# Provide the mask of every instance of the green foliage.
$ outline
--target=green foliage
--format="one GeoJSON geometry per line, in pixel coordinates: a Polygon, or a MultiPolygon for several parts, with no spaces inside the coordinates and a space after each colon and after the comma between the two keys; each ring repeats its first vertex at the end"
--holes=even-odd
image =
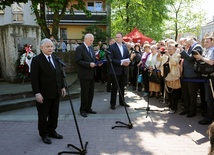
{"type": "Polygon", "coordinates": [[[163,28],[165,31],[165,35],[166,37],[170,37],[174,36],[173,40],[174,38],[176,41],[179,35],[180,34],[190,33],[193,35],[198,36],[200,33],[201,26],[203,21],[205,21],[205,13],[200,7],[201,1],[199,0],[170,0],[170,2],[167,7],[169,11],[168,15],[169,17],[169,19],[165,20],[163,28]]]}
{"type": "Polygon", "coordinates": [[[163,31],[161,28],[162,24],[163,24],[163,20],[167,18],[167,10],[166,5],[167,1],[165,0],[158,1],[144,0],[119,0],[117,1],[112,1],[112,35],[115,35],[118,31],[124,33],[122,34],[126,34],[130,32],[133,28],[137,27],[141,32],[147,36],[157,40],[161,38],[163,31]]]}
{"type": "Polygon", "coordinates": [[[90,33],[94,35],[94,44],[96,44],[100,41],[102,42],[106,42],[107,36],[106,32],[104,31],[100,28],[95,25],[91,26],[86,27],[85,31],[82,32],[83,35],[82,39],[84,39],[85,34],[90,33]]]}
{"type": "Polygon", "coordinates": [[[15,3],[13,2],[22,3],[20,2],[26,3],[29,1],[27,0],[15,0],[17,1],[11,0],[0,0],[0,9],[3,9],[7,6],[11,6],[11,4],[15,3]]]}

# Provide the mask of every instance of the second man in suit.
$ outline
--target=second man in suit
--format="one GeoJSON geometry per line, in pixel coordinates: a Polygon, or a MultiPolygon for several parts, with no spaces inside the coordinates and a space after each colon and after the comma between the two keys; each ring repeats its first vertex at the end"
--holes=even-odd
{"type": "Polygon", "coordinates": [[[124,88],[127,83],[127,79],[128,67],[130,62],[128,61],[121,61],[121,60],[129,58],[129,53],[127,47],[122,43],[123,41],[123,37],[121,33],[117,33],[116,36],[116,41],[114,44],[110,45],[109,50],[111,53],[112,66],[114,67],[109,69],[109,74],[111,75],[112,81],[112,86],[110,104],[110,108],[113,110],[115,110],[116,100],[118,87],[117,82],[118,81],[120,91],[119,94],[119,103],[122,107],[123,106],[129,107],[129,105],[125,103],[124,94],[124,88]],[[116,75],[116,79],[115,77],[116,75]]]}
{"type": "Polygon", "coordinates": [[[76,48],[75,55],[76,62],[78,69],[78,78],[80,82],[81,92],[81,99],[80,112],[81,116],[86,117],[87,117],[87,113],[94,114],[96,114],[96,112],[91,109],[92,105],[93,98],[94,94],[94,89],[95,65],[96,67],[95,59],[95,55],[93,47],[90,46],[92,45],[94,40],[94,36],[92,34],[88,33],[89,34],[86,34],[84,38],[84,42],[79,46],[76,48]]]}

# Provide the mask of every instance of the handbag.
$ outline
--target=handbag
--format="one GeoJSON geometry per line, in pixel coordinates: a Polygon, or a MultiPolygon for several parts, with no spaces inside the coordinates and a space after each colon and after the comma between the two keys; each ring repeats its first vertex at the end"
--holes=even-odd
{"type": "Polygon", "coordinates": [[[210,74],[214,72],[214,66],[212,65],[208,65],[210,64],[203,62],[205,61],[202,61],[198,60],[200,61],[195,61],[193,68],[196,73],[203,74],[210,74]]]}
{"type": "Polygon", "coordinates": [[[181,84],[180,79],[178,79],[174,81],[166,81],[166,86],[173,89],[177,89],[181,88],[181,84]]]}
{"type": "Polygon", "coordinates": [[[143,81],[142,74],[139,74],[138,77],[138,81],[137,79],[138,83],[142,83],[143,81]]]}
{"type": "Polygon", "coordinates": [[[154,70],[150,73],[149,80],[149,81],[154,83],[159,84],[161,83],[160,76],[159,74],[158,76],[158,73],[156,69],[154,70]]]}

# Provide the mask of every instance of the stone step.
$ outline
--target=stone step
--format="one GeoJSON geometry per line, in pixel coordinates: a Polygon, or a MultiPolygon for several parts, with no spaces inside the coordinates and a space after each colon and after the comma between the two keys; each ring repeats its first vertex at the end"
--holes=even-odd
{"type": "MultiPolygon", "coordinates": [[[[0,113],[3,112],[14,110],[30,107],[34,106],[36,105],[35,98],[33,95],[32,97],[28,96],[30,97],[21,98],[17,98],[13,99],[0,102],[0,113]]],[[[70,93],[71,100],[72,99],[79,98],[79,92],[74,92],[70,93]]],[[[69,97],[67,94],[65,97],[60,99],[61,101],[65,101],[68,100],[69,102],[69,97]]]]}
{"type": "Polygon", "coordinates": [[[4,94],[0,95],[0,103],[4,101],[6,101],[18,99],[24,99],[29,97],[33,97],[33,95],[32,91],[28,91],[26,92],[14,93],[8,94],[4,94]]]}
{"type": "MultiPolygon", "coordinates": [[[[0,97],[0,113],[3,112],[19,109],[24,108],[31,107],[36,105],[35,98],[33,95],[32,91],[28,89],[27,89],[22,92],[9,93],[5,94],[1,94],[0,97]]],[[[77,98],[79,98],[80,90],[78,85],[78,80],[73,80],[71,84],[68,85],[69,92],[71,100],[77,98]]],[[[69,102],[69,97],[68,93],[65,97],[60,99],[61,101],[65,101],[68,100],[69,102]]]]}

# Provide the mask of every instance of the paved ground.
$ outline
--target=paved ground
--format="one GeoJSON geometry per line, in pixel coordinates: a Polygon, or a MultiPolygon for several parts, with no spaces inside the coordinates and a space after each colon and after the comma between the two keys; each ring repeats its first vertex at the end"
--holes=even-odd
{"type": "MultiPolygon", "coordinates": [[[[132,129],[124,128],[118,128],[112,129],[116,121],[121,121],[125,123],[129,123],[124,107],[116,106],[116,110],[110,110],[109,105],[110,94],[106,92],[104,86],[96,82],[96,87],[93,105],[93,109],[99,113],[95,115],[91,114],[86,118],[81,117],[78,112],[79,104],[79,99],[73,99],[72,102],[80,131],[83,146],[87,140],[88,144],[87,149],[87,155],[206,155],[210,144],[206,134],[207,126],[198,125],[197,121],[201,119],[201,115],[191,118],[186,118],[185,116],[181,116],[177,113],[169,115],[167,111],[150,111],[148,117],[146,110],[134,110],[140,107],[147,108],[147,103],[146,99],[139,96],[143,93],[133,92],[128,89],[126,91],[126,102],[132,106],[127,109],[133,127],[132,129]]],[[[63,101],[60,105],[60,112],[59,123],[57,131],[64,136],[64,139],[60,140],[53,139],[53,143],[49,145],[43,143],[38,135],[37,126],[37,113],[35,107],[12,111],[8,112],[0,113],[0,155],[56,155],[62,151],[76,151],[72,148],[68,148],[66,144],[72,144],[81,149],[81,145],[75,124],[69,101],[63,101]]],[[[157,99],[152,98],[150,101],[150,109],[153,110],[157,109],[162,110],[166,107],[164,104],[159,103],[157,99]]],[[[72,89],[79,90],[78,84],[72,89]]]]}

